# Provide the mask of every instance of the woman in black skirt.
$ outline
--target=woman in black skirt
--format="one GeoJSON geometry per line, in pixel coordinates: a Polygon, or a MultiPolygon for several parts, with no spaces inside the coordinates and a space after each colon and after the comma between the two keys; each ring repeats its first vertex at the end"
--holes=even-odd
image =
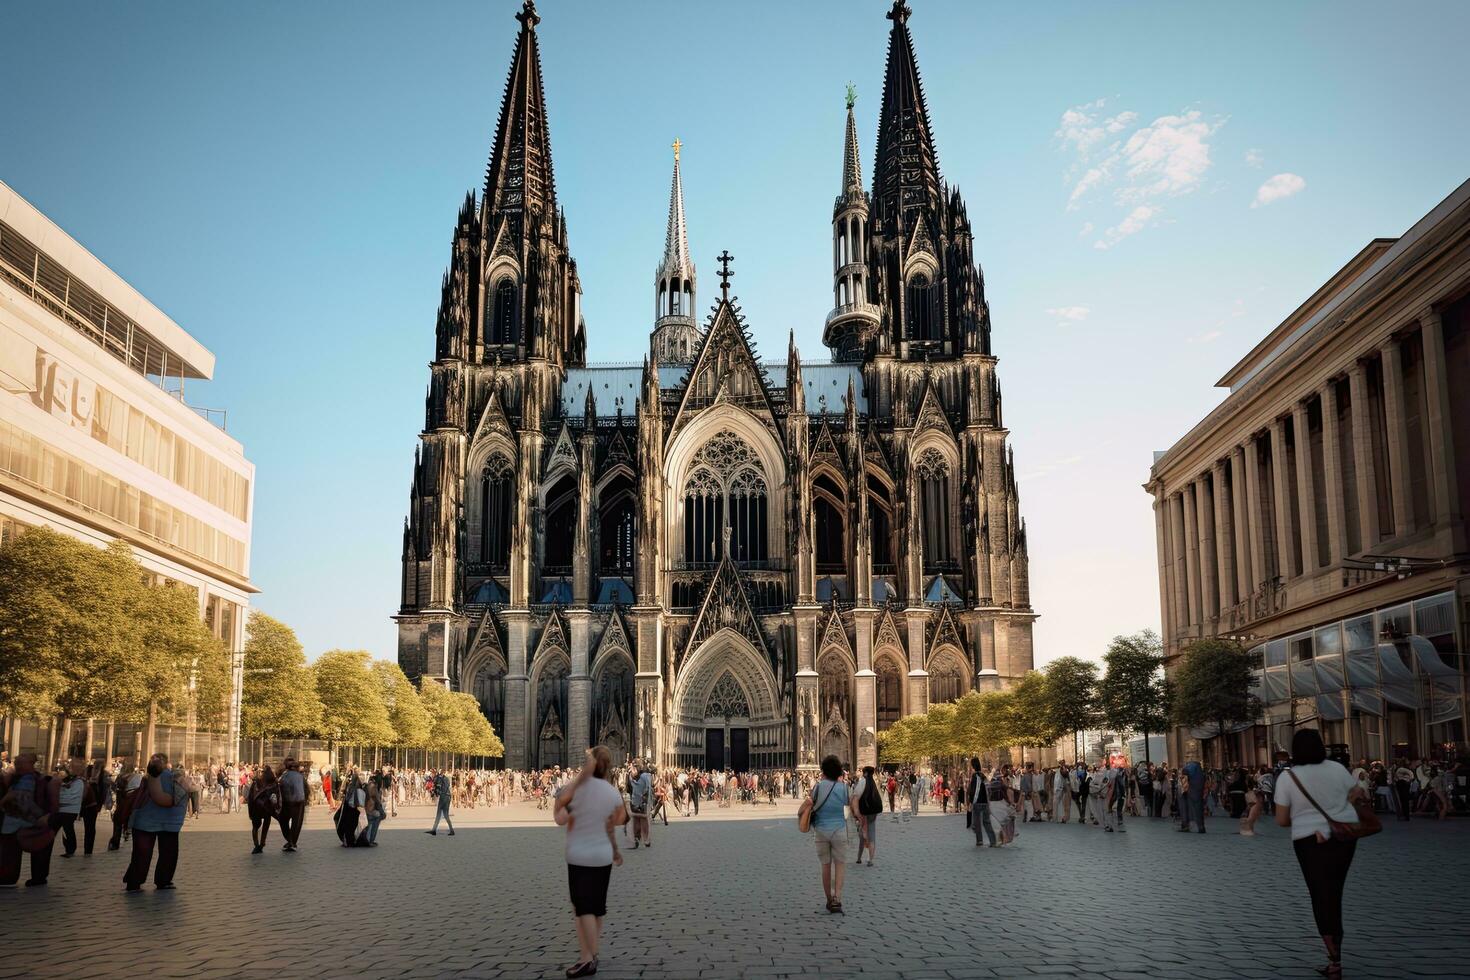
{"type": "Polygon", "coordinates": [[[565,972],[568,977],[591,976],[597,972],[597,953],[606,907],[606,898],[611,868],[623,862],[614,842],[613,829],[628,821],[622,795],[609,779],[612,768],[611,756],[606,747],[600,745],[588,751],[583,767],[575,780],[557,796],[553,813],[556,824],[567,827],[566,854],[569,887],[580,951],[579,960],[565,972]]]}

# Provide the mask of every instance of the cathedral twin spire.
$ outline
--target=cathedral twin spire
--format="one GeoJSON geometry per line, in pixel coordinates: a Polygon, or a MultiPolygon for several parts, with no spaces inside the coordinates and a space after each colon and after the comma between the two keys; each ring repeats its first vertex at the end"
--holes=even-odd
{"type": "Polygon", "coordinates": [[[676,138],[673,143],[674,159],[664,253],[656,274],[655,292],[656,296],[655,326],[652,338],[652,348],[662,362],[674,364],[689,363],[698,347],[700,336],[695,314],[696,291],[696,272],[690,254],[684,207],[680,157],[683,144],[676,138]]]}
{"type": "Polygon", "coordinates": [[[523,8],[516,16],[521,28],[514,53],[496,130],[496,139],[487,170],[484,197],[484,208],[493,212],[527,210],[550,214],[555,212],[556,201],[542,72],[535,29],[540,20],[533,0],[525,0],[523,8]]]}

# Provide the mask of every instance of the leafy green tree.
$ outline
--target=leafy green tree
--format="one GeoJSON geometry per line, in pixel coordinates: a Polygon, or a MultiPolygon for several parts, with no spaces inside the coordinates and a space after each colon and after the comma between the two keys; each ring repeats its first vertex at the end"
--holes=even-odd
{"type": "Polygon", "coordinates": [[[1169,683],[1174,723],[1186,727],[1213,727],[1224,749],[1227,763],[1231,762],[1227,734],[1238,725],[1255,721],[1260,716],[1261,702],[1251,691],[1257,658],[1237,643],[1222,639],[1203,639],[1189,647],[1169,683]]]}
{"type": "Polygon", "coordinates": [[[472,739],[463,712],[458,706],[450,691],[431,680],[421,679],[419,690],[421,701],[431,720],[430,731],[426,746],[433,751],[451,754],[460,754],[472,739]]]}
{"type": "Polygon", "coordinates": [[[1138,732],[1144,737],[1145,761],[1151,761],[1148,734],[1164,732],[1168,722],[1167,694],[1161,669],[1164,660],[1162,642],[1152,630],[1145,630],[1128,636],[1115,636],[1104,656],[1105,672],[1098,686],[1098,702],[1106,723],[1120,732],[1138,732]]]}
{"type": "Polygon", "coordinates": [[[90,576],[91,547],[48,528],[31,528],[0,549],[0,671],[0,713],[15,718],[39,719],[59,713],[60,701],[69,684],[67,665],[70,652],[86,641],[87,626],[84,600],[90,576]]]}
{"type": "Polygon", "coordinates": [[[1046,668],[1050,707],[1050,718],[1053,729],[1059,733],[1071,732],[1074,736],[1074,755],[1076,752],[1076,735],[1081,731],[1095,726],[1100,720],[1096,705],[1096,692],[1098,681],[1098,667],[1096,663],[1071,656],[1065,656],[1052,661],[1046,668]]]}
{"type": "Polygon", "coordinates": [[[503,757],[504,748],[488,720],[482,712],[479,703],[472,695],[462,692],[453,692],[451,697],[461,716],[467,735],[467,741],[460,751],[464,754],[491,757],[503,757]]]}
{"type": "Polygon", "coordinates": [[[355,745],[387,745],[393,742],[394,734],[384,700],[382,687],[370,669],[371,657],[366,651],[332,650],[322,654],[312,666],[316,692],[323,706],[321,731],[330,741],[355,745]]]}
{"type": "Polygon", "coordinates": [[[211,636],[208,646],[195,669],[195,720],[198,728],[213,731],[224,731],[228,724],[229,703],[232,691],[232,657],[228,645],[223,641],[211,636]]]}
{"type": "Polygon", "coordinates": [[[247,738],[304,737],[314,734],[322,727],[323,706],[317,692],[316,677],[308,667],[302,646],[290,627],[258,610],[252,610],[247,621],[245,646],[241,728],[247,738]]]}
{"type": "Polygon", "coordinates": [[[394,744],[407,747],[422,747],[428,745],[432,723],[432,718],[423,703],[418,690],[395,662],[379,660],[373,663],[372,668],[376,678],[381,687],[383,699],[388,709],[389,721],[394,733],[394,744]]]}
{"type": "Polygon", "coordinates": [[[1010,734],[1015,743],[1035,748],[1053,744],[1061,733],[1056,724],[1052,706],[1052,690],[1047,674],[1033,670],[1023,675],[1009,690],[1011,723],[1013,729],[1010,734]]]}

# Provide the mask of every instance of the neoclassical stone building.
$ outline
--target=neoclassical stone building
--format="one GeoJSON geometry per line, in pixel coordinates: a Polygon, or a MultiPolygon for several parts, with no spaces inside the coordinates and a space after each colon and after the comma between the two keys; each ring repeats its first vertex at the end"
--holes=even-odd
{"type": "Polygon", "coordinates": [[[812,766],[827,752],[856,763],[874,761],[876,731],[973,688],[996,688],[1033,667],[1026,539],[1003,415],[984,286],[962,197],[942,182],[903,2],[894,4],[872,193],[863,188],[850,94],[841,181],[833,213],[834,306],[822,330],[830,358],[802,362],[793,339],[784,361],[762,361],[729,288],[729,256],[721,256],[720,293],[707,318],[696,317],[697,278],[688,247],[677,142],[664,253],[655,274],[652,332],[641,365],[588,365],[578,275],[555,190],[533,2],[526,0],[482,195],[464,198],[442,287],[424,428],[416,454],[403,545],[399,659],[406,672],[474,693],[506,744],[508,767],[575,763],[590,743],[672,764],[735,767],[812,766]]]}

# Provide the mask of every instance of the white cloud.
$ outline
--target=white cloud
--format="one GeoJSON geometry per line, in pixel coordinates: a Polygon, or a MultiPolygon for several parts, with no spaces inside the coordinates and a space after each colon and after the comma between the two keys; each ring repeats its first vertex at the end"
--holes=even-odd
{"type": "Polygon", "coordinates": [[[1281,173],[1268,178],[1257,190],[1255,200],[1251,203],[1252,208],[1260,207],[1297,194],[1306,187],[1306,181],[1299,175],[1292,173],[1281,173]]]}
{"type": "Polygon", "coordinates": [[[1177,196],[1195,189],[1211,165],[1208,140],[1222,123],[1205,121],[1197,109],[1181,115],[1162,117],[1131,135],[1121,151],[1130,183],[1117,191],[1119,202],[1130,203],[1144,201],[1157,196],[1177,196]]]}
{"type": "Polygon", "coordinates": [[[1045,311],[1047,314],[1058,318],[1058,326],[1064,326],[1070,323],[1079,323],[1087,318],[1091,311],[1089,307],[1077,305],[1054,308],[1050,308],[1045,311]]]}
{"type": "MultiPolygon", "coordinates": [[[[1079,209],[1101,188],[1112,187],[1112,204],[1128,212],[1093,243],[1095,248],[1106,249],[1150,225],[1161,213],[1160,199],[1190,194],[1201,186],[1212,165],[1210,140],[1225,122],[1221,119],[1208,119],[1198,110],[1188,110],[1174,115],[1160,116],[1147,125],[1135,128],[1139,119],[1137,112],[1125,111],[1108,116],[1103,111],[1106,99],[1068,108],[1061,117],[1055,136],[1062,148],[1071,152],[1074,158],[1065,178],[1071,186],[1066,207],[1070,211],[1079,209]]],[[[1089,221],[1081,235],[1089,235],[1093,224],[1089,221]]]]}
{"type": "Polygon", "coordinates": [[[1078,233],[1078,237],[1085,237],[1091,233],[1094,229],[1094,224],[1090,221],[1089,221],[1084,223],[1084,224],[1078,233]]]}
{"type": "Polygon", "coordinates": [[[1196,336],[1189,338],[1189,343],[1202,344],[1207,344],[1213,342],[1222,336],[1222,331],[1217,329],[1208,331],[1196,336]]]}
{"type": "Polygon", "coordinates": [[[1138,205],[1118,224],[1104,231],[1104,238],[1094,242],[1094,248],[1104,250],[1112,247],[1124,239],[1144,229],[1160,215],[1162,209],[1149,205],[1138,205]]]}
{"type": "Polygon", "coordinates": [[[1261,150],[1257,148],[1251,148],[1246,151],[1244,159],[1246,164],[1253,168],[1259,168],[1263,166],[1264,160],[1264,156],[1261,150]]]}

